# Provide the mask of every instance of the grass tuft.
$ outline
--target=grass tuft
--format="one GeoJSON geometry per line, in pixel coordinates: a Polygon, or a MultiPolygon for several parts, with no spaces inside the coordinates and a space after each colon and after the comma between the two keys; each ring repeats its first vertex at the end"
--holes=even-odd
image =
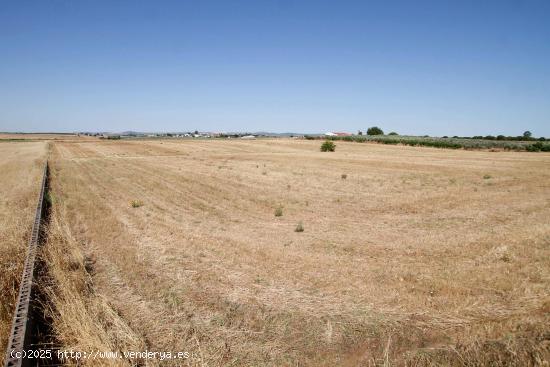
{"type": "Polygon", "coordinates": [[[131,207],[134,208],[138,208],[144,205],[142,201],[140,200],[132,200],[130,203],[131,207]]]}

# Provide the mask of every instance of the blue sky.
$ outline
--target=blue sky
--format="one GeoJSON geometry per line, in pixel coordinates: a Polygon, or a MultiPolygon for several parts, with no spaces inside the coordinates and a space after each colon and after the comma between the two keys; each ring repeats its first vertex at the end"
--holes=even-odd
{"type": "Polygon", "coordinates": [[[184,131],[188,130],[225,131],[323,132],[331,130],[352,132],[375,125],[404,134],[455,135],[520,134],[527,129],[537,136],[550,136],[550,1],[237,1],[0,1],[0,131],[184,131]]]}

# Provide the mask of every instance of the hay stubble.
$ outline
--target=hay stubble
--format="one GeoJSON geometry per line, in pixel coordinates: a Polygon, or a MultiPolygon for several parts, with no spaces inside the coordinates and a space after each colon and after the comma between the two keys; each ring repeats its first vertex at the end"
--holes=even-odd
{"type": "MultiPolygon", "coordinates": [[[[325,365],[414,360],[436,347],[451,350],[459,341],[464,345],[523,332],[544,332],[550,297],[550,154],[456,151],[367,144],[339,143],[335,153],[320,153],[317,142],[282,140],[247,141],[184,141],[56,142],[53,149],[59,199],[67,224],[87,255],[94,257],[94,286],[132,329],[141,335],[151,349],[191,350],[209,365],[325,365]],[[127,204],[134,199],[145,204],[137,210],[127,204]],[[284,216],[272,215],[277,207],[284,206],[284,216]],[[304,232],[294,232],[298,222],[303,222],[304,232]]],[[[474,348],[465,349],[464,356],[475,355],[474,348]]]]}

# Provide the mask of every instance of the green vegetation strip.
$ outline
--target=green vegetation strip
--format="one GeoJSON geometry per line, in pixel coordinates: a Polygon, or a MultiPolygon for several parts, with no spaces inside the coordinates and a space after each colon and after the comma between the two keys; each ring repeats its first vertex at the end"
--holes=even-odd
{"type": "Polygon", "coordinates": [[[306,139],[321,139],[339,141],[362,142],[375,142],[383,144],[418,146],[453,149],[502,149],[511,151],[550,152],[550,143],[539,141],[534,142],[528,141],[493,140],[464,138],[448,138],[426,137],[401,136],[395,135],[378,135],[374,136],[354,135],[352,136],[306,136],[306,139]]]}

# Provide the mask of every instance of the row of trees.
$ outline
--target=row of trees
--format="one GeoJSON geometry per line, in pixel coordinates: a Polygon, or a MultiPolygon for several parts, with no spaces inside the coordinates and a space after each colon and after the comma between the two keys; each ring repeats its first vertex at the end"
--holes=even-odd
{"type": "MultiPolygon", "coordinates": [[[[451,138],[460,139],[471,139],[482,140],[519,141],[546,141],[545,137],[535,138],[533,137],[531,131],[526,131],[520,136],[508,136],[500,135],[494,136],[490,135],[484,136],[480,136],[464,137],[454,136],[451,138]]],[[[366,134],[372,136],[381,135],[385,135],[382,129],[376,126],[367,129],[366,134]]],[[[395,132],[391,132],[387,135],[399,135],[395,132]]],[[[363,135],[363,131],[359,130],[357,135],[363,135]]],[[[448,136],[444,136],[441,138],[449,138],[448,136]]]]}
{"type": "MultiPolygon", "coordinates": [[[[522,135],[518,136],[508,136],[500,135],[494,136],[490,135],[484,136],[479,136],[465,137],[453,136],[452,138],[468,139],[483,140],[487,140],[510,141],[546,141],[547,139],[543,137],[535,138],[530,131],[525,131],[522,135]]],[[[448,138],[447,136],[443,136],[443,138],[448,138]]]]}

